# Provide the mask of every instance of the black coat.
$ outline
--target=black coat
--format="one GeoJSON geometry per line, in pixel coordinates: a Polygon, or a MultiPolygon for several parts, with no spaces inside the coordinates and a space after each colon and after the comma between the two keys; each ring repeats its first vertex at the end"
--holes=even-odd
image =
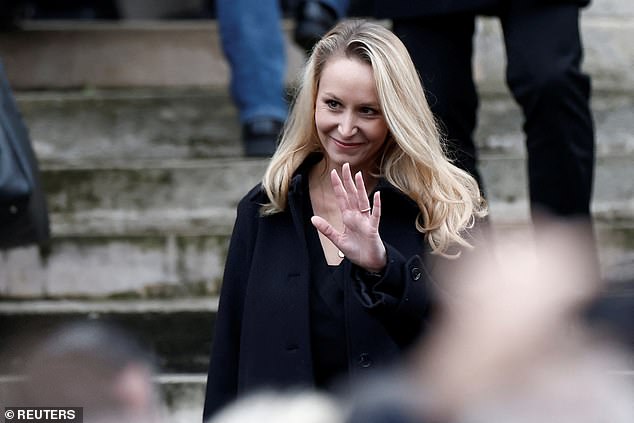
{"type": "Polygon", "coordinates": [[[375,16],[382,19],[411,18],[452,14],[461,13],[484,14],[495,14],[495,11],[505,4],[510,2],[539,3],[545,4],[552,3],[563,3],[576,4],[582,7],[587,6],[591,0],[420,0],[416,1],[406,0],[375,0],[375,16]]]}
{"type": "MultiPolygon", "coordinates": [[[[302,178],[306,178],[310,163],[305,163],[292,180],[287,210],[268,217],[260,217],[260,205],[268,199],[259,185],[241,200],[228,254],[215,329],[207,384],[204,417],[208,417],[236,396],[257,388],[310,387],[314,385],[310,339],[309,308],[310,258],[304,232],[304,218],[301,214],[302,195],[309,195],[302,190],[302,178]]],[[[387,249],[388,263],[383,278],[376,284],[367,283],[358,268],[346,259],[341,263],[344,268],[344,307],[349,373],[354,376],[391,363],[420,335],[429,309],[429,274],[419,255],[427,250],[423,236],[413,225],[419,210],[414,202],[382,180],[377,187],[382,193],[382,215],[379,231],[387,249]]]]}
{"type": "Polygon", "coordinates": [[[47,206],[44,192],[41,186],[37,159],[29,137],[28,132],[13,96],[2,62],[0,62],[0,249],[4,249],[33,244],[47,245],[50,239],[50,232],[47,206]]]}

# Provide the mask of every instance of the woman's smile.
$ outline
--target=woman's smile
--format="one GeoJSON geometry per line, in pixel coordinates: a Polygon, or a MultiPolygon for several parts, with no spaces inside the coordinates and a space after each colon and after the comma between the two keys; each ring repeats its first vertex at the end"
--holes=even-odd
{"type": "Polygon", "coordinates": [[[360,147],[366,144],[362,142],[344,141],[331,136],[330,139],[339,147],[343,149],[352,149],[360,147]]]}

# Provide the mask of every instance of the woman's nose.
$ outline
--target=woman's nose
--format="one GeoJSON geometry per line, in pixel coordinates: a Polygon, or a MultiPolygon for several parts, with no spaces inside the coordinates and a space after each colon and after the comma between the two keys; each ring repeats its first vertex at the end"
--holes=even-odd
{"type": "Polygon", "coordinates": [[[355,123],[354,117],[349,114],[345,114],[342,119],[338,126],[338,131],[341,135],[341,136],[346,138],[354,136],[358,132],[358,128],[355,123]]]}

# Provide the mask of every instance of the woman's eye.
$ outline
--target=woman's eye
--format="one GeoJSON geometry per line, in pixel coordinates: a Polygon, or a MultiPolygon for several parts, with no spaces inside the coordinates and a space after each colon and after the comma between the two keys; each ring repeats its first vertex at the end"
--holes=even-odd
{"type": "Polygon", "coordinates": [[[367,107],[365,107],[361,109],[361,113],[367,115],[373,115],[378,113],[377,110],[367,107]]]}
{"type": "Polygon", "coordinates": [[[333,100],[326,100],[325,102],[327,106],[331,109],[336,109],[339,105],[339,103],[337,101],[333,100]]]}

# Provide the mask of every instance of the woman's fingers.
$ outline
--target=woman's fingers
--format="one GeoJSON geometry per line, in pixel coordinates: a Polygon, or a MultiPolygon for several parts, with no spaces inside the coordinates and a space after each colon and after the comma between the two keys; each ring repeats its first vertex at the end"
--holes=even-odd
{"type": "Polygon", "coordinates": [[[337,202],[341,212],[343,213],[345,210],[350,209],[350,205],[349,196],[337,172],[333,169],[331,172],[331,181],[337,202]]]}
{"type": "Polygon", "coordinates": [[[378,233],[379,224],[381,216],[381,197],[378,191],[374,193],[371,207],[362,173],[358,171],[353,177],[348,163],[342,167],[341,177],[334,169],[331,173],[331,180],[337,203],[342,214],[343,226],[341,231],[337,230],[331,223],[319,216],[311,216],[311,222],[315,228],[329,240],[354,263],[368,269],[383,268],[385,260],[381,261],[380,257],[385,257],[384,247],[378,233]]]}
{"type": "Polygon", "coordinates": [[[345,163],[342,167],[341,177],[334,169],[331,173],[331,180],[339,208],[342,214],[347,211],[353,212],[356,217],[359,213],[370,221],[372,228],[376,231],[378,229],[381,213],[380,193],[374,192],[373,203],[371,207],[361,170],[353,176],[351,172],[349,163],[345,163]]]}
{"type": "Polygon", "coordinates": [[[379,224],[381,216],[381,202],[380,191],[375,191],[373,198],[373,206],[370,219],[372,224],[374,228],[378,231],[379,224]]]}
{"type": "Polygon", "coordinates": [[[353,179],[349,163],[345,163],[342,167],[342,179],[344,187],[348,194],[349,201],[349,205],[353,210],[357,205],[358,191],[353,179]]]}
{"type": "Polygon", "coordinates": [[[316,229],[330,240],[333,244],[339,248],[339,238],[341,235],[334,227],[323,218],[319,216],[311,216],[311,222],[316,229]]]}
{"type": "Polygon", "coordinates": [[[359,171],[353,177],[349,163],[345,163],[342,167],[341,178],[334,169],[331,173],[331,182],[341,211],[349,210],[355,212],[359,211],[363,213],[371,211],[371,207],[367,195],[367,191],[364,184],[362,173],[359,171]]]}
{"type": "Polygon", "coordinates": [[[356,199],[358,206],[359,210],[363,213],[371,211],[371,208],[366,189],[364,183],[361,171],[360,171],[355,174],[356,190],[356,199]]]}

